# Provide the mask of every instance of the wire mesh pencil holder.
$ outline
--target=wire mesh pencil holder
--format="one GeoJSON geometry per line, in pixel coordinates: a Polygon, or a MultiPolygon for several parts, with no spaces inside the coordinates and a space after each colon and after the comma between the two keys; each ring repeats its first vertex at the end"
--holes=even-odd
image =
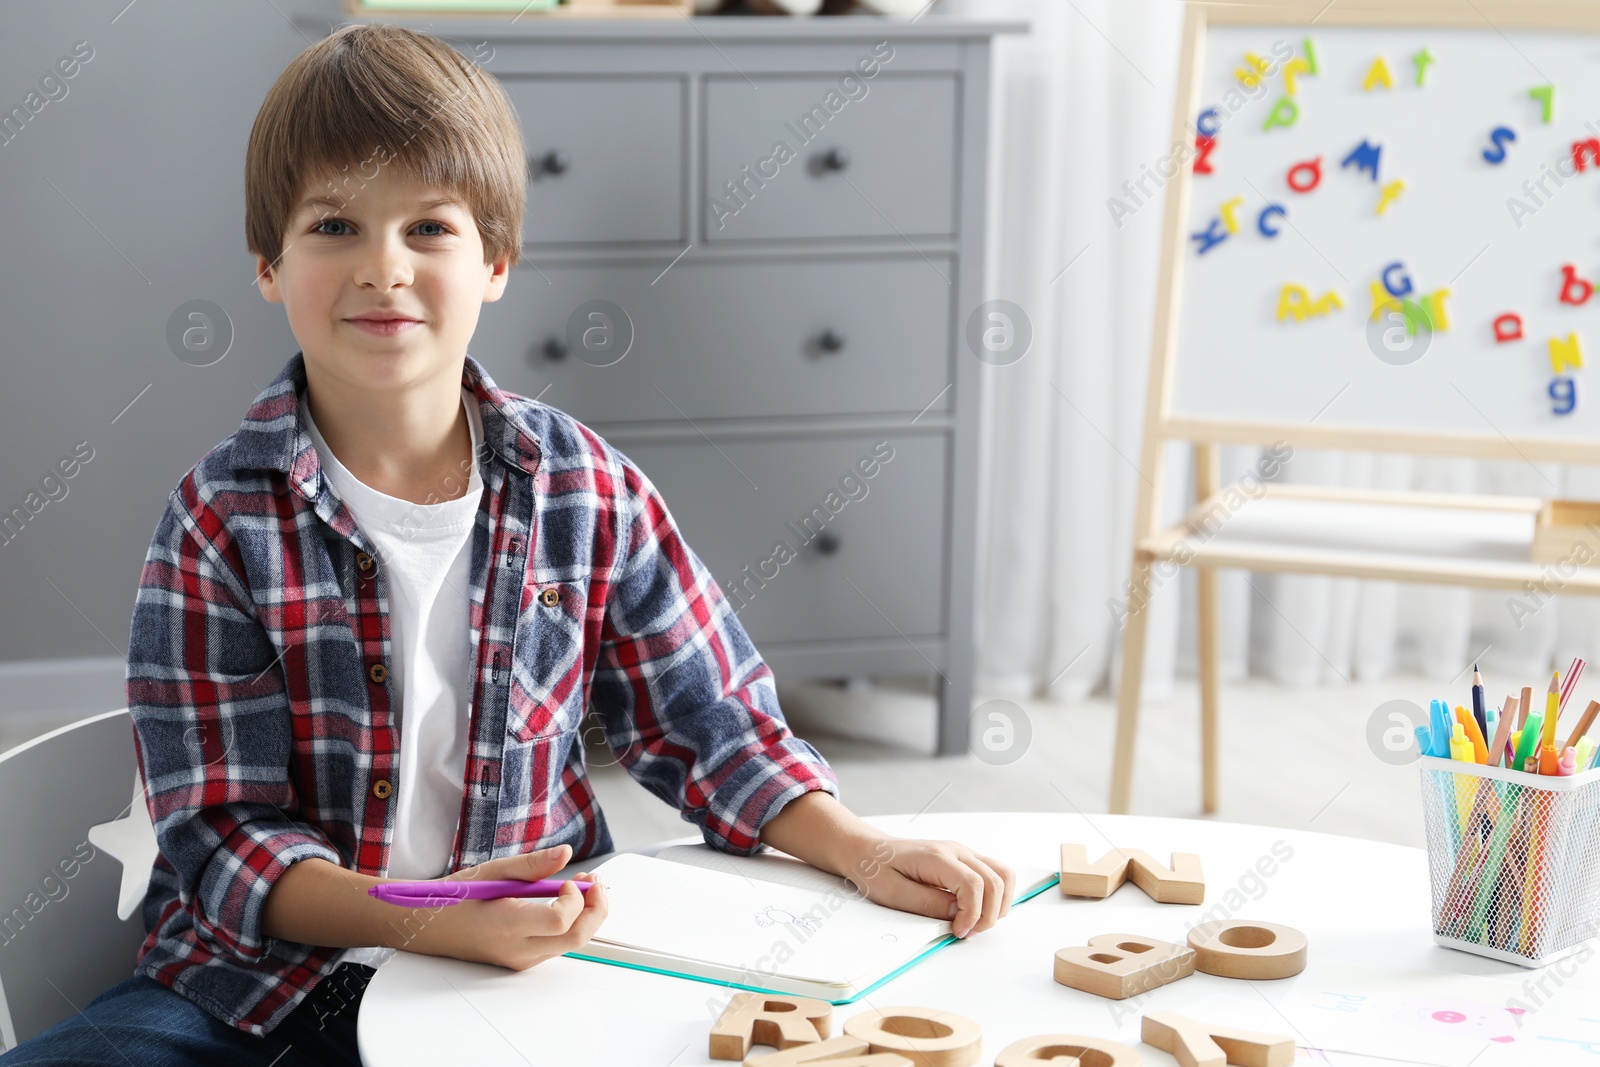
{"type": "Polygon", "coordinates": [[[1600,932],[1600,768],[1571,776],[1541,776],[1461,761],[1422,756],[1420,763],[1422,804],[1430,875],[1434,940],[1439,944],[1535,968],[1567,955],[1600,932]]]}

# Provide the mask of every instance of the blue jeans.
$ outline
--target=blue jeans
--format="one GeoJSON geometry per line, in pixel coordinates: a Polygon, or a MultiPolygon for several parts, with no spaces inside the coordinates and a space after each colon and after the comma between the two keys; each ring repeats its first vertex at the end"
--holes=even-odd
{"type": "Polygon", "coordinates": [[[342,965],[319,983],[273,1031],[261,1038],[218,1020],[170,988],[143,975],[135,975],[104,990],[80,1013],[0,1055],[0,1065],[74,1065],[78,1067],[258,1067],[315,1067],[327,1064],[360,1067],[356,1033],[357,1010],[374,968],[352,963],[342,965]]]}

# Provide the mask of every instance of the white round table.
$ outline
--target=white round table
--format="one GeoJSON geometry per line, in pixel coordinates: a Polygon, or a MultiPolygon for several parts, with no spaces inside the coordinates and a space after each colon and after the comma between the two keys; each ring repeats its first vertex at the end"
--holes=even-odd
{"type": "MultiPolygon", "coordinates": [[[[1136,933],[1182,944],[1198,913],[1222,910],[1212,918],[1245,918],[1291,925],[1308,935],[1311,960],[1521,978],[1520,968],[1432,944],[1426,857],[1419,849],[1323,834],[1220,822],[1130,816],[1000,812],[869,817],[866,821],[896,836],[957,839],[976,849],[1056,869],[1061,842],[1082,842],[1093,860],[1115,845],[1145,849],[1164,862],[1172,850],[1199,853],[1206,878],[1206,902],[1198,907],[1156,904],[1130,883],[1106,900],[1067,899],[1054,886],[1014,909],[992,929],[946,947],[859,1001],[834,1007],[834,1034],[858,1011],[904,1004],[951,1010],[973,1018],[983,1029],[985,1066],[1012,1041],[1035,1034],[1076,1031],[1138,1046],[1147,1066],[1177,1062],[1138,1040],[1140,1012],[1053,981],[1053,953],[1102,933],[1136,933]]],[[[708,1058],[708,1030],[730,991],[725,987],[560,956],[523,972],[401,951],[378,970],[364,996],[358,1026],[362,1060],[369,1067],[434,1067],[446,1063],[491,1067],[641,1067],[728,1064],[708,1058]]],[[[1138,1008],[1179,1011],[1224,991],[1237,996],[1249,984],[1199,973],[1155,991],[1138,1008]]],[[[574,870],[598,865],[593,858],[572,865],[574,870]]],[[[693,835],[662,845],[700,841],[693,835]]]]}

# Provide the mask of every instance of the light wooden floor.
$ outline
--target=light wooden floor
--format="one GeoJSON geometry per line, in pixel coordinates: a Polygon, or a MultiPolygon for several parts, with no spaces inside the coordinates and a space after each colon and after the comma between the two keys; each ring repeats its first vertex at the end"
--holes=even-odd
{"type": "MultiPolygon", "coordinates": [[[[1106,696],[1071,705],[1032,700],[1011,701],[1026,718],[1032,739],[1019,759],[1000,767],[970,757],[931,757],[933,699],[909,681],[882,683],[860,692],[812,683],[783,687],[780,694],[792,729],[817,747],[838,773],[843,803],[859,814],[929,811],[1079,810],[1090,814],[1106,810],[1114,707],[1106,696]]],[[[1467,702],[1466,680],[1447,691],[1430,679],[1399,677],[1378,682],[1312,689],[1288,689],[1262,680],[1224,686],[1222,693],[1223,781],[1220,818],[1421,845],[1422,833],[1416,767],[1387,765],[1368,748],[1368,721],[1385,701],[1407,698],[1425,710],[1432,695],[1467,702]]],[[[1197,687],[1181,679],[1172,702],[1145,706],[1134,795],[1135,813],[1199,817],[1197,687]]],[[[603,747],[589,749],[591,778],[619,849],[695,832],[693,826],[629,778],[603,747]]],[[[78,717],[0,720],[0,751],[78,717]]]]}

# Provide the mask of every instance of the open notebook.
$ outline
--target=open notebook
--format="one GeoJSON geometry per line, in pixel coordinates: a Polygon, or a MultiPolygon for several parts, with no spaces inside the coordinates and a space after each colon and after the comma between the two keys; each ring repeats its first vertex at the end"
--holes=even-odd
{"type": "MultiPolygon", "coordinates": [[[[911,914],[864,901],[850,882],[778,852],[745,857],[728,855],[703,845],[668,846],[653,857],[622,853],[593,870],[607,887],[610,903],[607,917],[591,942],[567,955],[753,990],[811,997],[839,1004],[852,1002],[954,938],[950,922],[911,914]]],[[[1057,871],[1010,864],[1019,879],[1013,906],[1055,884],[1057,871]]]]}

